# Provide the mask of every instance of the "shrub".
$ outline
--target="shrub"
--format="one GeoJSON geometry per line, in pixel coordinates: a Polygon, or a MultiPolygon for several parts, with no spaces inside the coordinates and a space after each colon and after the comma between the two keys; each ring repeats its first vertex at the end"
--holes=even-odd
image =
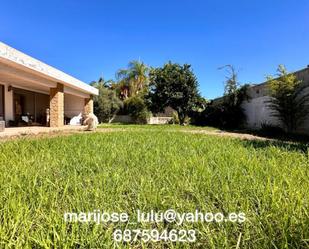
{"type": "Polygon", "coordinates": [[[282,123],[285,129],[289,133],[295,133],[299,127],[303,124],[306,118],[309,113],[309,107],[308,103],[309,99],[309,94],[305,91],[308,86],[303,84],[302,85],[302,81],[298,80],[295,74],[289,74],[286,69],[283,65],[279,65],[278,70],[278,78],[268,77],[268,88],[270,92],[271,100],[265,101],[272,110],[272,116],[278,118],[282,123]]]}
{"type": "Polygon", "coordinates": [[[125,100],[124,103],[125,112],[130,115],[135,123],[142,124],[146,124],[151,115],[151,114],[148,110],[145,102],[143,98],[139,96],[133,96],[135,97],[131,97],[125,100]]]}
{"type": "Polygon", "coordinates": [[[179,120],[178,113],[177,112],[173,112],[172,117],[172,118],[169,122],[169,124],[179,124],[180,123],[179,120]]]}
{"type": "Polygon", "coordinates": [[[102,78],[100,78],[98,82],[93,82],[90,84],[98,89],[99,89],[99,94],[98,96],[94,96],[94,112],[95,114],[98,118],[99,122],[106,122],[110,123],[114,119],[116,115],[122,107],[123,105],[122,101],[118,98],[115,91],[109,88],[108,83],[111,81],[106,81],[102,78]]]}
{"type": "Polygon", "coordinates": [[[248,85],[245,85],[237,89],[235,93],[230,94],[223,97],[221,103],[216,103],[212,102],[207,105],[204,111],[200,113],[194,117],[194,125],[206,126],[204,125],[217,127],[223,129],[232,129],[241,128],[244,124],[246,120],[246,116],[241,106],[242,102],[246,99],[248,99],[247,90],[248,85]]]}

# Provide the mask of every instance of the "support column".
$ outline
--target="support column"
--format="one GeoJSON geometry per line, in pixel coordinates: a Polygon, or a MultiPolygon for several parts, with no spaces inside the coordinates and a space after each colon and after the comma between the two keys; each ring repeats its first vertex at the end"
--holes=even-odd
{"type": "Polygon", "coordinates": [[[93,97],[91,94],[90,98],[86,98],[85,100],[84,107],[84,113],[87,114],[93,113],[93,97]]]}
{"type": "Polygon", "coordinates": [[[50,127],[60,127],[64,125],[64,88],[63,84],[57,83],[57,87],[55,88],[50,88],[50,127]]]}

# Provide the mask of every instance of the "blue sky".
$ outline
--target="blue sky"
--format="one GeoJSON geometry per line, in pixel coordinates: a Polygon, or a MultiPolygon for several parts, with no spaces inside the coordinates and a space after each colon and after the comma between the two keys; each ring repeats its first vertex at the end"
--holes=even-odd
{"type": "Polygon", "coordinates": [[[202,1],[192,0],[170,0],[140,1],[117,0],[85,1],[58,1],[23,1],[5,0],[1,2],[0,29],[0,40],[22,51],[88,83],[102,75],[106,78],[113,78],[117,70],[126,66],[129,60],[140,59],[150,66],[160,66],[169,60],[174,62],[191,64],[198,78],[202,95],[210,99],[219,96],[223,93],[224,72],[216,68],[226,64],[232,64],[239,69],[239,78],[242,83],[258,83],[263,81],[266,75],[275,73],[278,64],[284,64],[292,71],[306,67],[309,62],[309,0],[259,0],[254,1],[242,0],[235,1],[229,0],[206,0],[202,1]]]}

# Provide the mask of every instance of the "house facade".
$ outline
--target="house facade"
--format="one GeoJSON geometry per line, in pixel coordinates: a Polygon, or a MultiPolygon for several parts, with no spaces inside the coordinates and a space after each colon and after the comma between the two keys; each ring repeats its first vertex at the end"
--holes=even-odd
{"type": "Polygon", "coordinates": [[[5,121],[6,126],[23,125],[31,124],[32,125],[47,125],[51,127],[60,127],[68,123],[70,119],[83,113],[87,114],[93,112],[93,96],[99,94],[97,89],[65,73],[19,51],[1,42],[0,43],[0,119],[5,121]]]}

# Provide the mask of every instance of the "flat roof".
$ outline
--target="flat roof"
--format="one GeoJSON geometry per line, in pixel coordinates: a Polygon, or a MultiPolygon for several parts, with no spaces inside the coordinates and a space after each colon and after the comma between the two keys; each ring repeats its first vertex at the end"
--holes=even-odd
{"type": "Polygon", "coordinates": [[[94,95],[98,95],[98,89],[93,87],[88,84],[81,81],[53,67],[30,56],[23,53],[11,47],[0,41],[0,59],[7,62],[11,65],[15,63],[26,68],[31,70],[35,73],[39,73],[40,75],[52,80],[63,84],[81,91],[82,92],[94,95]]]}

